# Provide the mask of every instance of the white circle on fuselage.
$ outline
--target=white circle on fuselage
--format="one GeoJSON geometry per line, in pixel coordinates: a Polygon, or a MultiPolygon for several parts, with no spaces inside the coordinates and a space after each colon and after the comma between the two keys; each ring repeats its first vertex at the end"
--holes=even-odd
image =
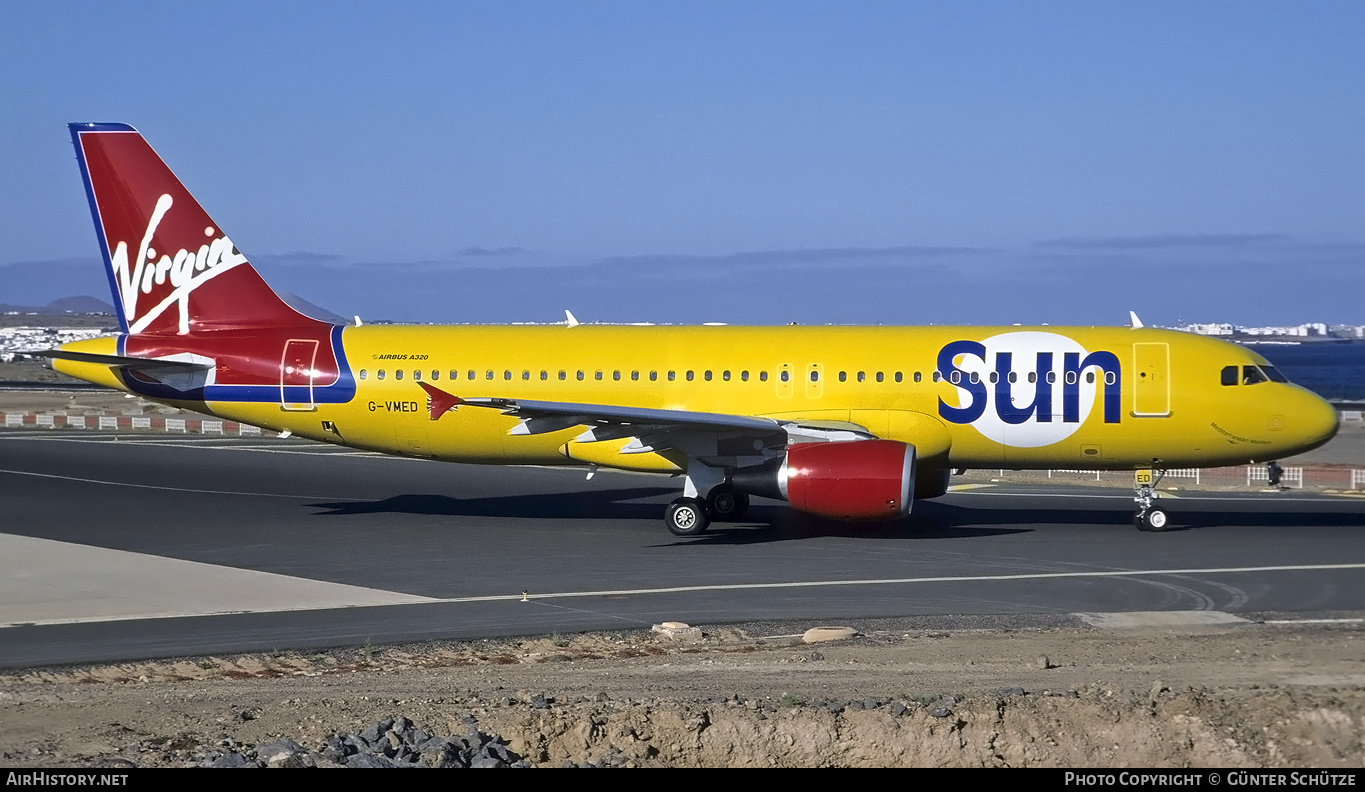
{"type": "MultiPolygon", "coordinates": [[[[1103,381],[1104,373],[1092,367],[1094,378],[1088,378],[1084,369],[1078,376],[1079,403],[1076,422],[1064,422],[1064,363],[1066,353],[1074,353],[1083,361],[1088,353],[1078,342],[1060,334],[1035,331],[1022,331],[1001,334],[981,340],[986,350],[984,360],[972,355],[958,355],[953,363],[962,371],[976,374],[986,390],[986,408],[971,425],[987,438],[1007,446],[1028,448],[1046,446],[1065,439],[1077,431],[1091,414],[1098,388],[1103,381]],[[996,393],[1003,388],[1016,410],[1023,410],[1033,406],[1033,411],[1021,423],[1009,423],[1002,419],[996,393]],[[1001,383],[992,383],[990,377],[996,369],[999,353],[1011,353],[1011,368],[1001,373],[1001,383]],[[1040,410],[1035,401],[1040,387],[1051,393],[1050,409],[1040,410]],[[1039,353],[1052,353],[1051,367],[1039,369],[1039,353]],[[1029,373],[1037,373],[1038,383],[1029,382],[1029,373]],[[1010,370],[1015,373],[1015,383],[1008,382],[1010,370]],[[1055,382],[1049,384],[1046,377],[1050,371],[1055,382]]],[[[957,385],[958,406],[964,406],[977,397],[961,385],[957,385]]]]}

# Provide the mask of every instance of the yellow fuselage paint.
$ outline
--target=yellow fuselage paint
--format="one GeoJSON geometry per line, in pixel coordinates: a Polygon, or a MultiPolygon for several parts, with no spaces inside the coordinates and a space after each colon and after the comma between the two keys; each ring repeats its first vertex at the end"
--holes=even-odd
{"type": "MultiPolygon", "coordinates": [[[[1317,396],[1295,385],[1271,382],[1230,386],[1219,384],[1224,367],[1265,364],[1261,356],[1228,342],[1167,330],[1076,327],[939,327],[393,326],[346,327],[342,344],[358,388],[346,404],[284,405],[278,402],[173,402],[179,406],[296,435],[370,450],[455,461],[498,464],[600,464],[640,470],[674,471],[686,460],[657,454],[615,454],[620,444],[574,444],[581,427],[535,436],[508,435],[518,420],[492,409],[463,406],[432,421],[420,380],[463,398],[484,397],[695,411],[861,426],[877,436],[915,444],[923,461],[960,468],[1132,468],[1149,466],[1156,457],[1167,467],[1205,467],[1282,458],[1325,443],[1337,426],[1335,410],[1317,396]],[[1084,350],[1110,352],[1121,365],[1118,421],[1105,421],[1101,382],[1096,384],[1087,417],[1062,439],[1034,446],[999,442],[973,424],[946,420],[940,407],[960,407],[969,394],[935,371],[944,345],[1020,333],[1073,342],[1084,350]]],[[[100,384],[124,387],[107,366],[58,360],[55,369],[100,384]]],[[[65,346],[75,351],[115,354],[114,339],[97,339],[65,346]]],[[[1012,386],[1015,400],[1027,406],[1036,387],[1022,380],[1012,386]]],[[[1039,429],[1035,419],[994,433],[1039,429]]],[[[1055,395],[1050,427],[1063,418],[1055,395]]],[[[995,390],[982,373],[982,388],[995,390]]]]}

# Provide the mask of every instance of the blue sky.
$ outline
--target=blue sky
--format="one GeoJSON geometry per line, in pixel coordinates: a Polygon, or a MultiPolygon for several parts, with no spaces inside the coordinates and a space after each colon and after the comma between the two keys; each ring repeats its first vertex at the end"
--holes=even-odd
{"type": "Polygon", "coordinates": [[[554,321],[567,306],[582,318],[606,321],[1122,323],[1131,307],[1150,321],[1365,322],[1365,3],[926,3],[71,3],[12,5],[0,30],[0,144],[0,303],[37,303],[82,292],[108,299],[65,122],[120,121],[136,125],[271,282],[340,313],[414,321],[554,321]]]}

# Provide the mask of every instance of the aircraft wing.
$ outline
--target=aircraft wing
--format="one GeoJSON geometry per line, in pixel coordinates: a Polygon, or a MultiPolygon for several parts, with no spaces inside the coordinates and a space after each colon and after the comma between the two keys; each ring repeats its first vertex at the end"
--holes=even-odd
{"type": "Polygon", "coordinates": [[[875,436],[855,424],[827,425],[729,414],[580,403],[539,401],[498,398],[458,398],[426,383],[420,383],[428,395],[433,421],[448,410],[463,406],[495,409],[520,420],[508,433],[515,436],[544,434],[580,426],[585,428],[573,441],[583,443],[631,438],[619,451],[626,454],[677,450],[691,457],[708,459],[725,458],[731,465],[759,464],[781,453],[786,446],[799,442],[869,439],[875,436]]]}

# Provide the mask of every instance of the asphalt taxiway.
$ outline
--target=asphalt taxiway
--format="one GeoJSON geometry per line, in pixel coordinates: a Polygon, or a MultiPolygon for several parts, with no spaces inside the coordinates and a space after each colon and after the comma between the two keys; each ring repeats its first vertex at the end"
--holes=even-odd
{"type": "Polygon", "coordinates": [[[1365,498],[1299,493],[1180,493],[1169,505],[1176,530],[1155,535],[1132,528],[1130,492],[1083,487],[1011,485],[977,486],[917,504],[909,521],[871,525],[837,523],[795,514],[777,502],[757,501],[747,522],[716,525],[700,538],[676,539],[662,527],[663,508],[681,487],[678,480],[602,470],[589,481],[579,469],[479,467],[375,455],[294,440],[151,435],[102,436],[28,430],[0,432],[0,666],[11,667],[230,652],[647,627],[666,619],[701,624],[766,620],[843,621],[892,616],[1157,611],[1279,612],[1302,613],[1365,611],[1365,498]]]}

